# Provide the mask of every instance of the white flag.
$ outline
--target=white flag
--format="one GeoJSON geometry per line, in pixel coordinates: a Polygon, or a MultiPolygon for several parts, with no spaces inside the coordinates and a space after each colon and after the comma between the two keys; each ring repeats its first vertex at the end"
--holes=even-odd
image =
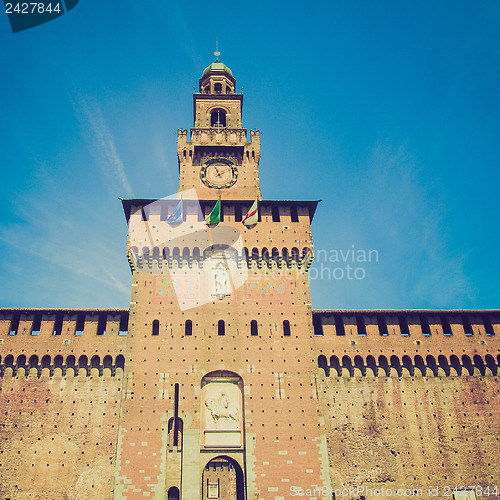
{"type": "Polygon", "coordinates": [[[257,224],[258,220],[258,199],[256,199],[252,205],[250,209],[244,217],[242,221],[243,224],[247,227],[253,226],[253,225],[257,224]]]}

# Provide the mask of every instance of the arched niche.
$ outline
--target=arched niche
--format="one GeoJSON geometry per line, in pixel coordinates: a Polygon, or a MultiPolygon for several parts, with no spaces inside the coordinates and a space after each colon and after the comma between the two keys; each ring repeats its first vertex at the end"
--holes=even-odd
{"type": "Polygon", "coordinates": [[[240,376],[232,372],[226,371],[215,371],[204,376],[201,383],[201,449],[242,449],[244,444],[243,399],[243,382],[240,376]]]}

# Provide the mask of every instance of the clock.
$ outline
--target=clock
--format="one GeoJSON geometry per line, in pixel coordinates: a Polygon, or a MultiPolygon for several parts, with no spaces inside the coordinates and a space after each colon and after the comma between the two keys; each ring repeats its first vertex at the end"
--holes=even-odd
{"type": "Polygon", "coordinates": [[[209,187],[219,189],[228,188],[234,185],[238,178],[238,172],[237,168],[231,160],[220,158],[214,158],[216,159],[211,159],[205,162],[202,167],[200,173],[200,178],[205,185],[209,187]]]}

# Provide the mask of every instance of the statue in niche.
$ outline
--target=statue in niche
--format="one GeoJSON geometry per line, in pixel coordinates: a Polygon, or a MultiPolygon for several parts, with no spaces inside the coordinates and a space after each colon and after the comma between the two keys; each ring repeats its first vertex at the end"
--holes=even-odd
{"type": "Polygon", "coordinates": [[[209,413],[211,422],[218,429],[239,429],[238,407],[237,404],[233,404],[225,391],[222,390],[218,399],[208,399],[205,401],[205,405],[209,413]]]}
{"type": "Polygon", "coordinates": [[[229,278],[228,277],[227,270],[222,262],[218,262],[214,269],[215,288],[215,292],[213,295],[220,299],[221,299],[230,294],[228,287],[229,278]]]}

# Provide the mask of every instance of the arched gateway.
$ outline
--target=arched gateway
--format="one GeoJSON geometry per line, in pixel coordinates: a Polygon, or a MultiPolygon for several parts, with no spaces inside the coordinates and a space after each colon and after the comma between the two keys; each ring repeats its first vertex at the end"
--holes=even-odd
{"type": "Polygon", "coordinates": [[[243,473],[239,464],[233,459],[227,456],[217,456],[209,461],[206,465],[203,472],[202,485],[203,492],[202,497],[203,500],[213,499],[226,500],[244,500],[244,486],[243,473]]]}

